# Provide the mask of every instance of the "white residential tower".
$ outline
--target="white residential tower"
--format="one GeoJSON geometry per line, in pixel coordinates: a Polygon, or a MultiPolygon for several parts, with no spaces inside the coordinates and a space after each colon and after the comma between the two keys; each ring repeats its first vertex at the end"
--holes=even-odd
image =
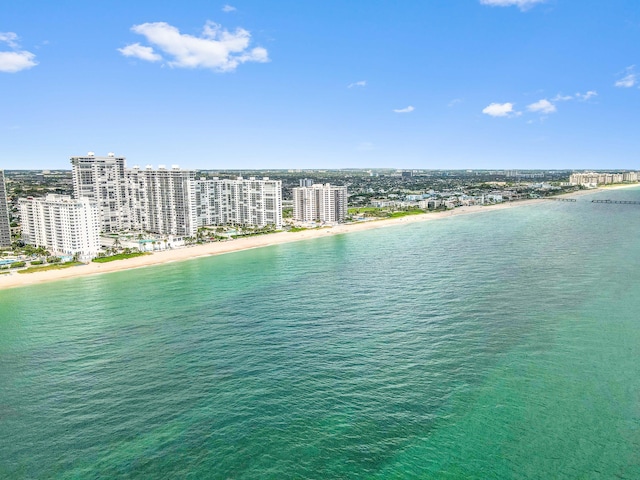
{"type": "Polygon", "coordinates": [[[81,258],[88,259],[95,257],[100,249],[99,233],[100,229],[100,212],[97,202],[85,198],[75,199],[69,196],[50,194],[43,198],[19,198],[19,204],[22,226],[22,237],[25,243],[39,247],[43,247],[54,254],[77,255],[81,258]]]}
{"type": "Polygon", "coordinates": [[[11,234],[8,205],[7,201],[6,188],[4,178],[4,172],[0,169],[0,247],[6,247],[11,246],[11,234]]]}
{"type": "Polygon", "coordinates": [[[282,228],[282,185],[280,180],[271,180],[266,177],[262,179],[239,177],[235,180],[214,178],[209,180],[203,179],[196,181],[196,200],[198,212],[198,221],[201,226],[210,225],[233,225],[257,227],[265,227],[272,224],[276,229],[282,228]]]}
{"type": "Polygon", "coordinates": [[[174,164],[170,170],[161,165],[156,171],[150,165],[143,169],[136,167],[126,171],[128,187],[128,206],[131,229],[161,234],[184,236],[194,236],[197,232],[198,224],[194,178],[196,173],[191,170],[183,170],[174,164]]]}
{"type": "Polygon", "coordinates": [[[298,187],[293,189],[293,220],[303,222],[317,221],[327,223],[339,223],[344,221],[347,216],[347,186],[336,186],[328,184],[315,184],[311,186],[298,187]]]}
{"type": "Polygon", "coordinates": [[[127,196],[127,183],[125,175],[125,157],[116,157],[113,153],[109,153],[107,157],[97,157],[93,152],[89,152],[85,157],[71,157],[74,192],[74,198],[79,199],[83,198],[96,201],[100,210],[100,224],[102,232],[115,232],[128,230],[130,226],[127,196]]]}

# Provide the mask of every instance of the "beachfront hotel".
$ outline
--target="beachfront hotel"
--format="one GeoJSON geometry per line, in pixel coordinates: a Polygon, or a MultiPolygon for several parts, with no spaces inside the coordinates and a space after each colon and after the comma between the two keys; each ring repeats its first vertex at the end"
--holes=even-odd
{"type": "Polygon", "coordinates": [[[86,198],[76,199],[65,195],[49,194],[44,198],[35,198],[31,197],[18,199],[22,225],[22,237],[25,243],[38,247],[42,247],[57,255],[76,255],[83,259],[89,259],[95,257],[100,250],[100,210],[97,202],[86,198]]]}
{"type": "Polygon", "coordinates": [[[9,217],[9,210],[7,201],[6,190],[4,179],[4,172],[0,169],[0,247],[6,247],[11,246],[11,233],[9,217]]]}
{"type": "Polygon", "coordinates": [[[336,186],[329,184],[314,184],[310,186],[302,186],[293,189],[293,220],[300,222],[312,222],[317,221],[325,223],[339,223],[345,221],[347,214],[347,186],[336,186]]]}
{"type": "Polygon", "coordinates": [[[271,180],[267,177],[260,179],[253,177],[246,179],[239,177],[235,180],[215,178],[196,180],[196,203],[198,211],[198,222],[200,226],[217,225],[231,225],[255,227],[261,228],[271,225],[278,229],[282,228],[282,185],[280,180],[271,180]]]}
{"type": "Polygon", "coordinates": [[[198,224],[194,178],[196,173],[192,170],[184,170],[175,165],[168,169],[162,165],[155,171],[149,164],[144,170],[136,166],[125,173],[127,180],[127,196],[130,224],[131,229],[166,235],[193,236],[197,233],[198,224]]]}

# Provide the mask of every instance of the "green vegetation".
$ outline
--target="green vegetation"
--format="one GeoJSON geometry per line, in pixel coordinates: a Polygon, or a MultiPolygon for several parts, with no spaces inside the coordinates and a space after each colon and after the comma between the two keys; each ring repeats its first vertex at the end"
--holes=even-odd
{"type": "Polygon", "coordinates": [[[12,269],[19,268],[26,266],[26,262],[22,261],[20,262],[14,262],[10,264],[10,268],[12,269]]]}
{"type": "Polygon", "coordinates": [[[147,255],[150,253],[146,252],[131,252],[129,253],[122,253],[109,256],[99,257],[93,259],[92,261],[98,263],[105,263],[113,261],[127,259],[147,255]]]}
{"type": "Polygon", "coordinates": [[[308,229],[304,227],[298,227],[294,226],[289,229],[289,232],[298,232],[303,231],[308,229]]]}
{"type": "Polygon", "coordinates": [[[352,208],[348,209],[348,219],[353,219],[353,217],[359,217],[359,216],[372,218],[388,218],[391,212],[388,208],[374,207],[360,207],[358,208],[352,208]]]}
{"type": "Polygon", "coordinates": [[[231,238],[236,239],[240,238],[258,236],[267,234],[273,232],[249,232],[245,233],[240,233],[235,235],[231,235],[231,238]]]}
{"type": "Polygon", "coordinates": [[[58,270],[76,266],[83,265],[83,262],[76,262],[72,261],[70,262],[66,262],[61,264],[57,264],[38,266],[30,267],[23,270],[18,271],[19,274],[33,273],[51,270],[58,270]]]}
{"type": "Polygon", "coordinates": [[[360,215],[364,216],[380,218],[398,218],[410,215],[415,215],[427,213],[425,210],[417,208],[411,208],[404,210],[393,211],[387,208],[371,207],[361,207],[359,208],[351,208],[347,211],[351,217],[360,216],[360,215]]]}
{"type": "Polygon", "coordinates": [[[261,235],[275,233],[275,226],[270,224],[263,227],[246,227],[236,226],[235,228],[238,234],[231,235],[231,238],[239,238],[256,236],[261,235]]]}
{"type": "Polygon", "coordinates": [[[423,214],[426,213],[424,210],[418,209],[412,209],[410,210],[393,212],[389,214],[388,218],[398,218],[406,216],[423,214]]]}
{"type": "Polygon", "coordinates": [[[348,209],[348,213],[349,215],[370,214],[377,214],[381,213],[384,209],[377,207],[361,207],[357,208],[350,208],[348,209]]]}
{"type": "Polygon", "coordinates": [[[47,256],[51,255],[49,251],[48,251],[43,247],[35,247],[31,245],[24,245],[22,248],[23,254],[29,256],[47,256]]]}

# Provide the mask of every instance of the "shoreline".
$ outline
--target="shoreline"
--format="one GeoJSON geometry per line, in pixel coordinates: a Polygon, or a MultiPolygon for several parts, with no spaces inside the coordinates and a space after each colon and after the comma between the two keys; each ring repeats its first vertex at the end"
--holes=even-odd
{"type": "MultiPolygon", "coordinates": [[[[298,232],[281,232],[220,242],[216,242],[157,252],[149,255],[105,263],[93,263],[65,269],[22,274],[15,271],[8,274],[0,274],[0,290],[8,289],[61,280],[121,271],[194,259],[258,248],[307,240],[329,236],[441,219],[450,217],[531,205],[549,201],[547,198],[529,199],[487,206],[479,205],[458,207],[452,210],[414,215],[391,219],[384,219],[339,225],[331,227],[306,230],[298,232]]],[[[611,189],[628,188],[640,184],[632,184],[605,188],[572,192],[562,196],[582,196],[611,189]]]]}

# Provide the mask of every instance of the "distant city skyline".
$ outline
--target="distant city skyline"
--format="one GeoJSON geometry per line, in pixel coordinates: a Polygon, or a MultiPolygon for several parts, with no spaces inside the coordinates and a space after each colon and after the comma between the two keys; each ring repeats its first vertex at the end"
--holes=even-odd
{"type": "Polygon", "coordinates": [[[197,0],[183,6],[175,3],[85,2],[71,0],[61,5],[35,0],[27,3],[6,1],[0,5],[0,86],[4,95],[0,120],[0,169],[71,169],[70,158],[92,152],[126,157],[128,165],[177,165],[191,169],[313,169],[360,168],[437,169],[634,169],[640,168],[640,139],[636,132],[640,119],[640,4],[635,0],[596,1],[554,0],[375,1],[362,4],[332,0],[303,2],[288,0],[268,3],[248,0],[214,3],[197,0]]]}

